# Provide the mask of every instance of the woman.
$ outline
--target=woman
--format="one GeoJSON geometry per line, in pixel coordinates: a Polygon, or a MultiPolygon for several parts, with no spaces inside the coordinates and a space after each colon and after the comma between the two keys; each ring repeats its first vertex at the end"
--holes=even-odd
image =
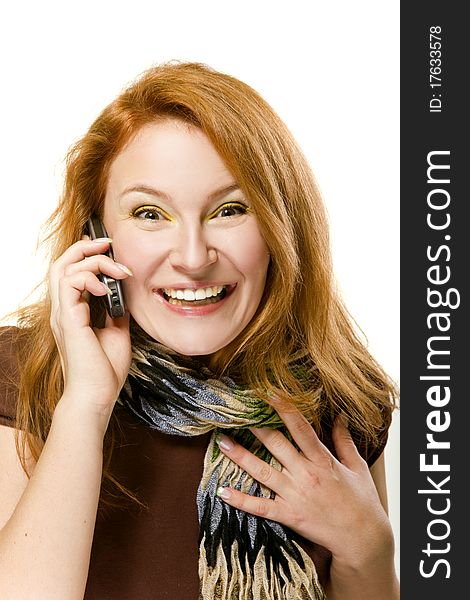
{"type": "Polygon", "coordinates": [[[4,331],[2,347],[7,360],[15,356],[20,386],[5,388],[0,444],[3,484],[0,501],[0,596],[7,598],[269,598],[388,599],[399,597],[393,562],[393,537],[387,516],[383,452],[395,398],[394,387],[357,337],[333,286],[327,227],[323,206],[308,165],[284,124],[250,86],[198,63],[168,63],[148,70],[111,103],[69,153],[63,197],[51,220],[52,260],[44,300],[20,313],[18,329],[4,331]],[[100,274],[122,281],[127,313],[111,320],[99,298],[110,293],[100,274]],[[89,239],[85,223],[95,213],[101,218],[110,237],[89,239]],[[17,461],[14,430],[23,468],[17,461]],[[112,241],[114,259],[106,255],[112,241]]]}

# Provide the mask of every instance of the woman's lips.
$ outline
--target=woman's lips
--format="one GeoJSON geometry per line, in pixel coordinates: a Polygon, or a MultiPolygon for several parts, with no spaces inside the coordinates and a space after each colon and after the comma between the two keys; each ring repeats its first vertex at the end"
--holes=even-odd
{"type": "Polygon", "coordinates": [[[237,284],[218,284],[210,286],[191,287],[189,286],[182,288],[160,288],[155,291],[157,295],[162,301],[165,307],[173,312],[187,316],[203,316],[214,312],[220,308],[231,295],[237,286],[237,284]]]}

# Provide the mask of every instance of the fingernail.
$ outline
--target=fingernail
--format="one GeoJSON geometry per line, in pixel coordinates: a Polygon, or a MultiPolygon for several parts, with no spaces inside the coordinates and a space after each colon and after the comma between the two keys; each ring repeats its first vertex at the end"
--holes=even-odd
{"type": "Polygon", "coordinates": [[[106,242],[111,243],[112,241],[112,239],[108,237],[102,237],[100,238],[96,238],[92,240],[93,242],[98,243],[102,243],[106,242]]]}
{"type": "Polygon", "coordinates": [[[232,494],[231,490],[230,489],[226,487],[220,486],[217,490],[216,495],[219,497],[223,499],[227,499],[231,498],[232,494]]]}
{"type": "Polygon", "coordinates": [[[126,266],[121,264],[122,263],[115,262],[116,265],[125,273],[130,276],[133,276],[133,272],[127,267],[126,266]]]}
{"type": "Polygon", "coordinates": [[[113,292],[106,284],[102,283],[102,285],[107,294],[111,296],[113,295],[113,292]]]}
{"type": "Polygon", "coordinates": [[[349,422],[348,417],[343,413],[342,412],[339,416],[341,422],[345,428],[348,428],[349,422]]]}
{"type": "Polygon", "coordinates": [[[224,450],[229,451],[233,449],[233,442],[226,436],[222,434],[219,434],[216,439],[217,444],[224,450]]]}

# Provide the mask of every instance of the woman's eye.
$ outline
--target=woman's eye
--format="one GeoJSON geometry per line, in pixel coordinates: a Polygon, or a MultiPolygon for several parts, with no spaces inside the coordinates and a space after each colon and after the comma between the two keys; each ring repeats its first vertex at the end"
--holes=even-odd
{"type": "Polygon", "coordinates": [[[160,210],[155,207],[148,207],[144,206],[136,209],[132,212],[132,216],[135,218],[148,221],[159,221],[166,220],[165,216],[160,210]]]}
{"type": "Polygon", "coordinates": [[[232,217],[238,215],[246,214],[249,210],[247,206],[243,204],[236,202],[238,203],[228,203],[223,205],[216,210],[211,216],[212,218],[225,217],[232,217]]]}

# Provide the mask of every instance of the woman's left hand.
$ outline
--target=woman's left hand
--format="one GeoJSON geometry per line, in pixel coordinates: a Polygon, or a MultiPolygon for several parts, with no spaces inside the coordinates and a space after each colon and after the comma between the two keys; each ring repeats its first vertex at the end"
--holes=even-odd
{"type": "Polygon", "coordinates": [[[278,430],[266,429],[250,429],[282,465],[282,471],[275,469],[226,436],[220,436],[218,443],[224,453],[259,482],[275,492],[275,499],[253,497],[231,488],[218,489],[220,497],[233,507],[258,516],[279,522],[304,537],[329,549],[336,561],[351,567],[359,567],[372,557],[376,558],[388,552],[392,536],[390,523],[381,503],[367,464],[359,454],[348,430],[340,417],[335,420],[332,435],[338,459],[322,444],[311,425],[298,411],[279,413],[300,451],[278,430]]]}

